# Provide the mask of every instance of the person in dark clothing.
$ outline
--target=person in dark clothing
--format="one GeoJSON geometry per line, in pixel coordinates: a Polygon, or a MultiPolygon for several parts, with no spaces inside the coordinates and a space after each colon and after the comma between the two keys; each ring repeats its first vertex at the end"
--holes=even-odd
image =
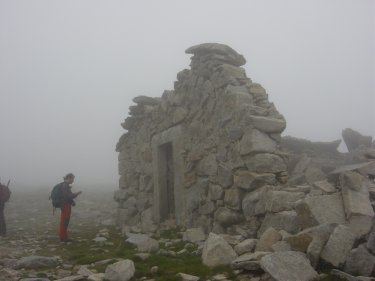
{"type": "Polygon", "coordinates": [[[4,215],[5,203],[9,200],[10,194],[11,193],[8,187],[9,187],[9,181],[7,186],[1,184],[1,181],[0,183],[0,235],[1,237],[5,237],[7,232],[6,227],[5,217],[4,215]]]}
{"type": "Polygon", "coordinates": [[[4,214],[5,202],[1,202],[0,200],[0,236],[5,237],[6,235],[6,225],[5,218],[4,214]]]}
{"type": "Polygon", "coordinates": [[[62,202],[61,207],[61,215],[60,220],[59,235],[60,241],[65,242],[71,241],[68,237],[68,227],[71,215],[71,207],[76,205],[75,204],[74,199],[75,198],[82,193],[81,191],[73,193],[71,190],[71,185],[74,181],[75,177],[72,173],[68,173],[63,179],[65,180],[63,182],[59,184],[61,189],[62,202]]]}

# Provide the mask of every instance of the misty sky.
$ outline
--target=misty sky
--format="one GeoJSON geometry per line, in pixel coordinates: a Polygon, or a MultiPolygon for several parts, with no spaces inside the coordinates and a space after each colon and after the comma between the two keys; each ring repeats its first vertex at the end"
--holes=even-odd
{"type": "Polygon", "coordinates": [[[375,62],[375,0],[235,0],[231,1],[201,0],[118,1],[76,0],[53,1],[49,0],[0,0],[0,176],[3,182],[11,178],[15,186],[53,186],[68,172],[76,173],[76,186],[91,184],[117,184],[117,155],[115,148],[118,138],[125,132],[120,125],[126,117],[133,98],[139,95],[160,96],[165,89],[172,89],[177,73],[189,65],[190,57],[183,52],[190,46],[207,42],[215,42],[227,44],[245,56],[247,63],[244,67],[249,77],[267,90],[270,99],[287,120],[287,128],[283,134],[318,141],[329,141],[341,138],[341,130],[349,126],[365,135],[375,136],[374,66],[375,62]]]}

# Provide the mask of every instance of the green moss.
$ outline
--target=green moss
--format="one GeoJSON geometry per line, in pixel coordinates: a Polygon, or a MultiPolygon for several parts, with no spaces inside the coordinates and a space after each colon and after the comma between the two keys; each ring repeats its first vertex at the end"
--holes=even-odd
{"type": "Polygon", "coordinates": [[[337,276],[330,274],[325,275],[327,276],[319,277],[313,280],[314,281],[345,281],[348,279],[342,278],[341,278],[337,276]]]}
{"type": "MultiPolygon", "coordinates": [[[[155,254],[151,254],[149,258],[145,260],[141,260],[135,256],[137,252],[134,246],[126,242],[124,237],[114,228],[109,231],[110,236],[108,240],[111,244],[97,244],[91,239],[95,238],[94,234],[98,233],[98,229],[93,226],[91,229],[88,228],[79,233],[81,239],[72,243],[56,245],[56,250],[52,252],[47,248],[37,253],[40,255],[56,255],[61,256],[64,261],[77,265],[92,264],[98,261],[109,259],[115,259],[120,258],[133,260],[136,267],[135,278],[145,277],[152,278],[158,281],[176,281],[182,279],[176,275],[180,272],[197,276],[204,278],[208,278],[219,273],[225,273],[230,280],[237,280],[231,268],[223,266],[215,268],[209,268],[202,263],[201,257],[192,254],[188,252],[174,257],[155,254]],[[158,272],[154,274],[150,273],[153,266],[158,266],[158,272]]],[[[181,233],[179,228],[174,228],[162,232],[162,238],[173,239],[181,239],[181,233]]],[[[168,248],[177,251],[183,249],[186,243],[181,241],[168,248]]],[[[93,267],[99,272],[104,272],[107,265],[100,265],[93,267]]],[[[56,241],[47,241],[47,243],[56,243],[56,241]]]]}

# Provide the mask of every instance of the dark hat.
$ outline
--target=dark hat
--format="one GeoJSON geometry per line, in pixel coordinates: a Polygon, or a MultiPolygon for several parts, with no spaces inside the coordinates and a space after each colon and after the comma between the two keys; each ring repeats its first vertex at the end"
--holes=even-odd
{"type": "Polygon", "coordinates": [[[73,173],[69,173],[67,174],[62,178],[65,179],[70,178],[74,178],[75,177],[73,173]]]}

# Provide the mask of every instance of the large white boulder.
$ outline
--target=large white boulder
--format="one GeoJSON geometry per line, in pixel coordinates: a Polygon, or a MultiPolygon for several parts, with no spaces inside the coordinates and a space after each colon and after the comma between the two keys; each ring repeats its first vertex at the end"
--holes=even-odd
{"type": "Polygon", "coordinates": [[[310,196],[296,203],[296,211],[298,215],[298,219],[302,228],[306,228],[311,227],[325,223],[330,223],[345,224],[346,221],[344,208],[341,193],[335,193],[330,195],[310,196]]]}
{"type": "Polygon", "coordinates": [[[311,265],[309,261],[303,253],[291,251],[285,251],[281,252],[276,252],[265,256],[260,260],[260,264],[264,271],[270,274],[274,280],[279,281],[310,281],[318,277],[318,274],[311,265]]]}
{"type": "Polygon", "coordinates": [[[131,279],[134,275],[135,271],[135,267],[133,261],[127,259],[127,260],[120,261],[110,265],[108,265],[105,271],[105,280],[112,281],[127,281],[131,279]]]}
{"type": "Polygon", "coordinates": [[[156,252],[159,248],[159,246],[158,241],[148,236],[149,235],[134,233],[127,233],[128,238],[125,241],[136,246],[139,252],[156,252]]]}
{"type": "Polygon", "coordinates": [[[321,258],[325,261],[331,264],[336,267],[342,267],[345,262],[346,258],[349,254],[355,242],[355,237],[348,227],[343,225],[340,225],[335,228],[323,249],[321,253],[321,258]]]}
{"type": "Polygon", "coordinates": [[[220,265],[226,265],[230,264],[233,260],[237,258],[237,254],[229,244],[220,236],[216,234],[211,232],[205,242],[202,254],[202,260],[204,264],[210,267],[214,267],[220,265]]]}

